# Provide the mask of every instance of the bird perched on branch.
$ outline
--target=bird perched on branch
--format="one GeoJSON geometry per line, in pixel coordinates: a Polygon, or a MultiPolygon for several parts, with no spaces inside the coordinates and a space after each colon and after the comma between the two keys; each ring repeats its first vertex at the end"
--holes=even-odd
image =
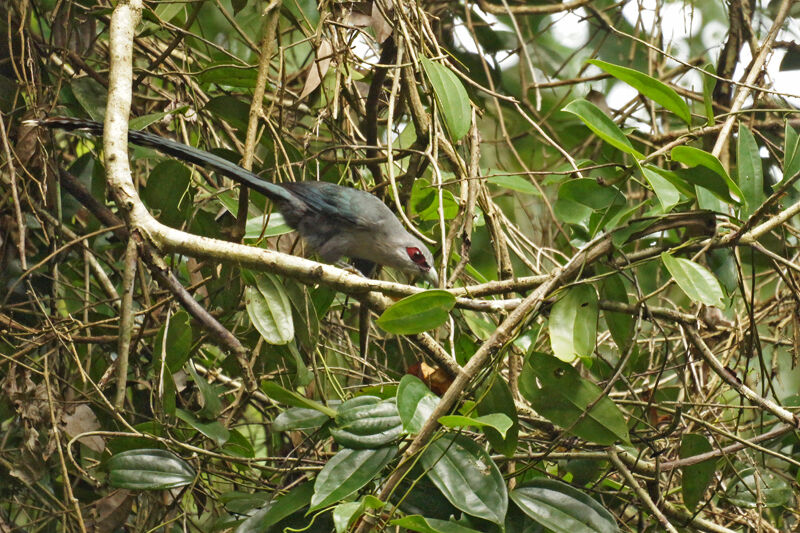
{"type": "MultiPolygon", "coordinates": [[[[430,250],[418,239],[409,233],[386,205],[375,196],[367,192],[326,182],[310,181],[275,184],[261,179],[255,174],[211,153],[156,135],[140,131],[128,131],[128,141],[133,144],[151,148],[184,161],[211,169],[265,195],[273,201],[289,226],[296,230],[320,256],[324,262],[334,263],[344,256],[361,261],[362,271],[369,270],[375,264],[391,267],[414,276],[422,276],[435,285],[439,284],[430,250]]],[[[41,120],[27,121],[47,128],[86,132],[98,136],[103,135],[103,124],[93,121],[73,118],[51,117],[41,120]]]]}

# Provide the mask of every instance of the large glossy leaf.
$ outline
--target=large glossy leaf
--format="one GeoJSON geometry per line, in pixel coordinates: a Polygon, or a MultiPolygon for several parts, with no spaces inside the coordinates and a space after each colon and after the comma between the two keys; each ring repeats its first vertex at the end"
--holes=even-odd
{"type": "MultiPolygon", "coordinates": [[[[612,337],[617,346],[622,353],[626,352],[630,346],[633,339],[635,322],[634,317],[627,313],[622,313],[603,310],[603,315],[612,337]]],[[[615,274],[604,279],[601,286],[601,291],[602,297],[606,300],[627,304],[629,303],[629,299],[627,291],[621,275],[615,274]]]]}
{"type": "Polygon", "coordinates": [[[163,223],[172,227],[179,227],[184,220],[182,207],[187,205],[187,194],[191,177],[191,172],[188,167],[177,161],[171,160],[166,160],[161,162],[153,169],[141,194],[142,199],[148,207],[156,211],[159,220],[163,223]]]}
{"type": "Polygon", "coordinates": [[[343,449],[330,459],[317,476],[314,485],[314,494],[311,500],[311,510],[325,507],[346,498],[354,493],[378,476],[385,466],[394,459],[398,452],[398,448],[394,446],[388,446],[383,448],[359,450],[343,449]]]}
{"type": "Polygon", "coordinates": [[[744,205],[742,209],[742,219],[752,214],[755,210],[765,199],[763,188],[763,175],[761,159],[758,146],[752,133],[745,125],[740,124],[738,134],[737,155],[738,180],[744,196],[744,205]]]}
{"type": "Polygon", "coordinates": [[[521,393],[538,413],[559,426],[571,429],[572,433],[588,441],[606,445],[619,441],[628,441],[628,433],[625,416],[609,397],[601,397],[602,391],[598,386],[581,377],[576,369],[550,355],[535,352],[527,359],[520,376],[519,385],[521,393]],[[586,414],[587,407],[599,399],[591,410],[586,414]]]}
{"type": "Polygon", "coordinates": [[[328,415],[311,408],[293,407],[281,413],[276,417],[272,424],[272,431],[281,432],[291,430],[299,430],[314,429],[322,425],[330,419],[328,415]]]}
{"type": "Polygon", "coordinates": [[[587,62],[599,67],[616,78],[626,83],[636,89],[643,95],[671,111],[687,124],[691,124],[691,112],[685,101],[679,96],[675,90],[658,80],[638,71],[598,60],[588,60],[587,62]]]}
{"type": "Polygon", "coordinates": [[[420,62],[427,77],[430,82],[445,123],[450,134],[454,141],[458,141],[468,132],[471,122],[471,108],[469,98],[463,85],[456,75],[449,68],[421,56],[420,62]]]}
{"type": "Polygon", "coordinates": [[[302,509],[308,505],[312,496],[314,489],[312,482],[305,482],[269,503],[254,513],[235,530],[236,533],[261,533],[268,530],[268,528],[294,513],[302,509]]]}
{"type": "Polygon", "coordinates": [[[460,415],[448,415],[441,417],[438,421],[442,426],[450,428],[467,427],[474,427],[482,429],[491,428],[495,430],[504,438],[507,432],[512,426],[512,420],[506,415],[502,413],[494,413],[476,417],[472,417],[460,415]]]}
{"type": "Polygon", "coordinates": [[[800,138],[795,130],[791,127],[787,120],[785,127],[785,142],[784,149],[783,172],[783,180],[791,179],[800,172],[800,138]]]}
{"type": "MultiPolygon", "coordinates": [[[[712,126],[715,124],[715,120],[713,106],[713,92],[717,82],[717,78],[711,75],[703,75],[703,100],[708,126],[712,126]]],[[[710,74],[716,74],[715,67],[710,64],[706,64],[703,69],[706,72],[710,74]]]]}
{"type": "Polygon", "coordinates": [[[230,434],[228,430],[218,421],[208,422],[201,422],[191,413],[182,409],[176,409],[176,416],[185,422],[205,436],[215,442],[217,446],[222,446],[228,441],[230,434]]]}
{"type": "MultiPolygon", "coordinates": [[[[716,471],[716,462],[712,459],[696,464],[687,466],[682,468],[682,480],[681,489],[684,505],[690,510],[694,511],[701,500],[716,471]]],[[[711,451],[712,447],[707,438],[702,435],[693,433],[688,433],[682,436],[679,453],[681,460],[711,451]]]]}
{"type": "Polygon", "coordinates": [[[701,185],[710,191],[723,201],[740,204],[743,198],[743,193],[737,184],[732,180],[719,160],[712,154],[697,148],[688,146],[678,146],[672,149],[670,157],[674,160],[682,163],[691,169],[696,169],[693,175],[697,176],[696,172],[698,167],[710,170],[713,174],[722,179],[723,186],[718,185],[716,181],[706,180],[706,185],[701,185]]]}
{"type": "Polygon", "coordinates": [[[704,267],[688,259],[674,257],[665,252],[660,255],[665,266],[675,280],[678,285],[687,295],[692,300],[709,306],[724,307],[724,296],[721,286],[713,274],[704,267]]]}
{"type": "Polygon", "coordinates": [[[164,351],[166,364],[170,372],[174,373],[180,370],[189,357],[192,340],[192,331],[189,321],[189,315],[184,311],[179,311],[171,316],[168,322],[163,325],[156,336],[155,341],[153,346],[156,353],[161,354],[162,350],[164,351]]]}
{"type": "Polygon", "coordinates": [[[436,328],[444,324],[449,319],[449,312],[455,304],[455,297],[447,291],[441,290],[430,290],[401,299],[383,312],[376,322],[378,326],[390,333],[399,334],[415,334],[436,328]]]}
{"type": "Polygon", "coordinates": [[[725,498],[734,505],[747,508],[755,508],[762,506],[769,508],[784,506],[793,498],[793,491],[784,478],[768,470],[753,468],[748,468],[738,472],[738,482],[731,479],[731,483],[725,493],[725,498]]]}
{"type": "Polygon", "coordinates": [[[310,399],[306,398],[302,395],[295,392],[285,389],[274,382],[269,381],[262,384],[261,388],[269,397],[277,401],[292,406],[313,409],[324,414],[330,418],[335,418],[337,411],[325,405],[310,399]]]}
{"type": "Polygon", "coordinates": [[[578,178],[564,182],[559,188],[558,195],[559,199],[572,201],[586,206],[594,210],[601,210],[606,209],[614,205],[624,205],[626,201],[624,196],[616,187],[610,186],[604,186],[598,183],[596,179],[586,178],[578,178]]]}
{"type": "Polygon", "coordinates": [[[508,384],[502,376],[495,376],[486,389],[480,390],[476,396],[478,398],[477,411],[481,416],[493,413],[503,413],[511,420],[512,424],[503,437],[497,430],[486,426],[483,431],[492,447],[499,452],[509,457],[513,456],[517,446],[519,427],[519,420],[513,397],[508,384]]]}
{"type": "Polygon", "coordinates": [[[664,212],[670,211],[680,200],[680,193],[674,184],[647,166],[642,166],[640,169],[645,179],[652,188],[662,206],[664,212]]]}
{"type": "Polygon", "coordinates": [[[220,398],[222,394],[218,385],[212,385],[202,376],[198,374],[193,363],[189,363],[188,368],[191,376],[200,393],[202,400],[202,407],[198,415],[207,419],[216,419],[222,410],[222,402],[220,398]]]}
{"type": "Polygon", "coordinates": [[[539,477],[526,485],[511,492],[510,497],[528,516],[555,533],[617,533],[619,529],[613,515],[595,500],[583,492],[563,482],[539,477]]]}
{"type": "Polygon", "coordinates": [[[257,287],[247,286],[245,293],[246,308],[253,324],[259,332],[264,340],[270,344],[281,345],[289,343],[294,337],[294,327],[289,299],[278,278],[269,274],[258,273],[253,275],[257,287]]]}
{"type": "Polygon", "coordinates": [[[411,434],[415,434],[419,432],[422,426],[432,413],[438,403],[439,399],[420,379],[407,373],[401,380],[397,392],[397,408],[405,431],[411,434]]]}
{"type": "Polygon", "coordinates": [[[406,529],[406,530],[424,533],[479,533],[478,531],[461,525],[456,522],[424,517],[419,515],[411,515],[398,519],[393,520],[389,523],[406,529]]]}
{"type": "Polygon", "coordinates": [[[602,139],[614,147],[624,152],[633,156],[637,159],[642,159],[644,156],[632,146],[629,140],[622,131],[600,108],[588,101],[583,99],[577,99],[566,105],[562,110],[575,115],[591,130],[602,139]]]}
{"type": "Polygon", "coordinates": [[[116,454],[108,460],[109,482],[113,487],[137,490],[162,490],[185,486],[193,482],[196,475],[194,470],[182,459],[169,451],[157,449],[136,449],[116,454]]]}
{"type": "Polygon", "coordinates": [[[471,515],[499,524],[503,524],[508,504],[508,497],[505,482],[495,463],[482,447],[463,435],[452,435],[448,434],[430,443],[421,456],[420,461],[427,471],[427,476],[455,507],[471,515]]]}
{"type": "Polygon", "coordinates": [[[567,362],[573,361],[577,357],[589,356],[593,353],[596,342],[596,331],[598,315],[598,300],[594,287],[590,285],[578,285],[567,290],[565,295],[553,305],[548,323],[549,327],[551,346],[555,355],[560,359],[567,362]]]}
{"type": "Polygon", "coordinates": [[[344,402],[339,406],[335,420],[335,426],[330,428],[330,433],[336,442],[345,447],[354,449],[377,448],[384,446],[398,439],[403,432],[403,427],[398,411],[395,397],[385,401],[373,396],[360,396],[344,402]]]}

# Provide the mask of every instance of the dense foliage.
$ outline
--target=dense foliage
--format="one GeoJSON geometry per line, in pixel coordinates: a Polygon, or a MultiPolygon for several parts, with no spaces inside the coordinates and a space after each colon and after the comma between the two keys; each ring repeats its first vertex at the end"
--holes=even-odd
{"type": "Polygon", "coordinates": [[[800,237],[800,139],[797,132],[798,27],[790,0],[721,2],[572,0],[561,4],[524,1],[148,1],[133,24],[133,72],[124,66],[124,13],[137,14],[137,2],[26,0],[0,4],[0,163],[0,531],[371,531],[467,532],[472,531],[789,531],[798,526],[800,330],[797,242],[800,237]],[[294,258],[314,258],[264,198],[212,173],[141,147],[130,147],[131,176],[115,174],[101,138],[44,130],[24,120],[59,115],[96,119],[118,118],[121,106],[108,97],[133,77],[130,125],[216,153],[275,181],[324,180],[374,192],[431,244],[442,286],[434,288],[385,268],[372,283],[354,274],[294,258]]]}

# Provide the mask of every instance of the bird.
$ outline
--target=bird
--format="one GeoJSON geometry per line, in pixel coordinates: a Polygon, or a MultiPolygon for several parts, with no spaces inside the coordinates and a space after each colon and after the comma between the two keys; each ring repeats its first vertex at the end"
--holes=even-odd
{"type": "MultiPolygon", "coordinates": [[[[328,182],[312,181],[273,183],[217,155],[144,131],[128,130],[128,143],[150,148],[183,161],[210,169],[267,196],[282,214],[287,224],[303,238],[325,263],[335,263],[345,256],[353,259],[361,272],[369,272],[377,265],[387,266],[415,277],[421,277],[438,287],[438,277],[431,252],[421,240],[409,233],[393,212],[379,199],[369,192],[328,182]]],[[[25,121],[27,124],[68,131],[83,131],[95,136],[103,136],[103,124],[95,121],[68,117],[49,117],[42,119],[25,121]]]]}

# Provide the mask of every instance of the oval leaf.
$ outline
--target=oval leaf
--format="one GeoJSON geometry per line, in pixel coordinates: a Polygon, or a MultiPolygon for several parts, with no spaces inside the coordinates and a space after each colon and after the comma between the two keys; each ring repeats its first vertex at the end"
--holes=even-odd
{"type": "Polygon", "coordinates": [[[392,520],[390,524],[402,527],[408,530],[423,533],[479,533],[478,530],[471,529],[454,522],[431,518],[427,518],[420,515],[410,515],[399,519],[392,520]]]}
{"type": "Polygon", "coordinates": [[[626,83],[637,90],[646,97],[674,113],[687,124],[691,124],[691,115],[689,107],[674,89],[650,76],[632,69],[593,59],[586,62],[597,66],[616,78],[626,83]]]}
{"type": "Polygon", "coordinates": [[[513,456],[517,446],[519,429],[519,420],[512,393],[506,380],[500,376],[495,375],[487,389],[482,390],[476,395],[479,400],[476,407],[478,414],[483,415],[494,413],[504,413],[513,423],[503,436],[495,429],[491,427],[481,428],[492,447],[499,452],[509,457],[513,456]]]}
{"type": "Polygon", "coordinates": [[[764,200],[762,164],[758,146],[752,133],[745,125],[740,124],[738,133],[737,152],[737,158],[738,180],[743,194],[744,204],[742,211],[742,218],[749,217],[764,200]]]}
{"type": "Polygon", "coordinates": [[[549,327],[551,346],[556,357],[566,362],[572,361],[577,357],[590,356],[594,351],[596,340],[596,331],[598,315],[598,301],[596,292],[591,285],[580,285],[568,289],[565,295],[553,305],[549,320],[549,327]]]}
{"type": "Polygon", "coordinates": [[[384,446],[399,438],[403,431],[402,423],[398,411],[395,398],[383,400],[373,396],[362,396],[344,402],[338,407],[335,427],[330,428],[330,432],[336,442],[345,447],[354,449],[377,448],[384,446]]]}
{"type": "Polygon", "coordinates": [[[680,200],[680,193],[674,185],[664,177],[643,165],[640,169],[645,179],[653,190],[662,206],[664,212],[670,211],[680,200]]]}
{"type": "Polygon", "coordinates": [[[420,62],[430,83],[450,135],[454,141],[458,141],[468,132],[471,122],[471,110],[469,97],[463,85],[456,75],[449,68],[420,56],[420,62]]]}
{"type": "Polygon", "coordinates": [[[406,334],[416,334],[439,327],[449,319],[449,312],[455,304],[455,297],[447,291],[441,290],[429,290],[401,299],[383,312],[376,322],[381,328],[390,333],[405,335],[406,334]]]}
{"type": "Polygon", "coordinates": [[[506,415],[502,413],[495,413],[474,418],[460,415],[449,415],[439,418],[438,422],[445,427],[451,428],[462,427],[492,428],[499,432],[502,437],[505,438],[506,433],[512,426],[512,420],[506,415]]]}
{"type": "Polygon", "coordinates": [[[723,180],[726,190],[722,191],[711,183],[703,186],[724,201],[740,204],[741,200],[744,196],[740,188],[730,177],[718,158],[712,154],[698,148],[687,146],[678,146],[673,148],[670,155],[671,159],[682,163],[691,168],[700,166],[712,171],[712,172],[723,180]]]}
{"type": "Polygon", "coordinates": [[[193,482],[196,475],[194,470],[182,459],[169,451],[156,449],[137,449],[119,453],[111,457],[108,462],[109,476],[109,482],[113,487],[137,490],[162,490],[185,486],[193,482]]]}
{"type": "Polygon", "coordinates": [[[506,484],[495,463],[482,447],[463,435],[447,435],[429,444],[419,459],[428,472],[427,476],[455,507],[473,516],[485,519],[497,524],[503,524],[508,504],[506,484]]]}
{"type": "MultiPolygon", "coordinates": [[[[682,468],[682,483],[681,488],[684,504],[688,509],[694,511],[701,500],[716,471],[716,460],[707,460],[700,463],[687,466],[682,468]]],[[[682,436],[679,452],[680,458],[684,459],[712,451],[712,447],[707,438],[702,435],[692,433],[688,433],[682,436]]]]}
{"type": "Polygon", "coordinates": [[[660,255],[665,266],[675,280],[678,285],[691,300],[710,306],[724,307],[723,299],[724,297],[722,289],[716,277],[704,267],[688,259],[674,257],[665,252],[660,255]]]}
{"type": "Polygon", "coordinates": [[[290,303],[284,291],[271,276],[257,273],[254,277],[256,281],[256,287],[248,286],[245,290],[245,302],[247,311],[252,323],[267,343],[275,345],[281,345],[289,343],[294,338],[294,329],[290,303]]]}
{"type": "Polygon", "coordinates": [[[726,499],[735,505],[752,509],[763,506],[768,508],[784,506],[793,498],[793,491],[783,478],[772,472],[760,469],[748,468],[738,473],[739,480],[728,487],[725,493],[726,499]]]}
{"type": "Polygon", "coordinates": [[[607,397],[601,397],[602,391],[598,386],[581,377],[575,368],[547,354],[533,353],[526,362],[521,373],[519,382],[520,392],[538,413],[554,423],[564,428],[571,428],[570,432],[586,440],[600,444],[609,445],[619,440],[628,441],[628,432],[625,418],[621,410],[607,397]],[[587,414],[589,404],[595,405],[587,414]]]}
{"type": "Polygon", "coordinates": [[[314,494],[311,500],[311,511],[327,506],[346,498],[360,489],[376,477],[388,463],[392,461],[397,454],[399,448],[392,446],[382,448],[359,450],[343,449],[330,459],[317,476],[314,485],[314,494]]]}
{"type": "Polygon", "coordinates": [[[407,373],[401,380],[396,394],[398,411],[405,431],[411,434],[417,434],[430,416],[440,400],[420,379],[407,373]]]}
{"type": "Polygon", "coordinates": [[[628,139],[622,131],[600,108],[588,101],[583,99],[578,99],[571,102],[564,107],[563,110],[577,116],[589,129],[606,142],[616,148],[639,159],[643,159],[645,157],[633,147],[628,139]]]}
{"type": "Polygon", "coordinates": [[[525,486],[512,491],[510,495],[512,499],[529,517],[555,533],[617,533],[619,529],[613,515],[590,496],[567,484],[556,480],[537,478],[525,486]]]}

